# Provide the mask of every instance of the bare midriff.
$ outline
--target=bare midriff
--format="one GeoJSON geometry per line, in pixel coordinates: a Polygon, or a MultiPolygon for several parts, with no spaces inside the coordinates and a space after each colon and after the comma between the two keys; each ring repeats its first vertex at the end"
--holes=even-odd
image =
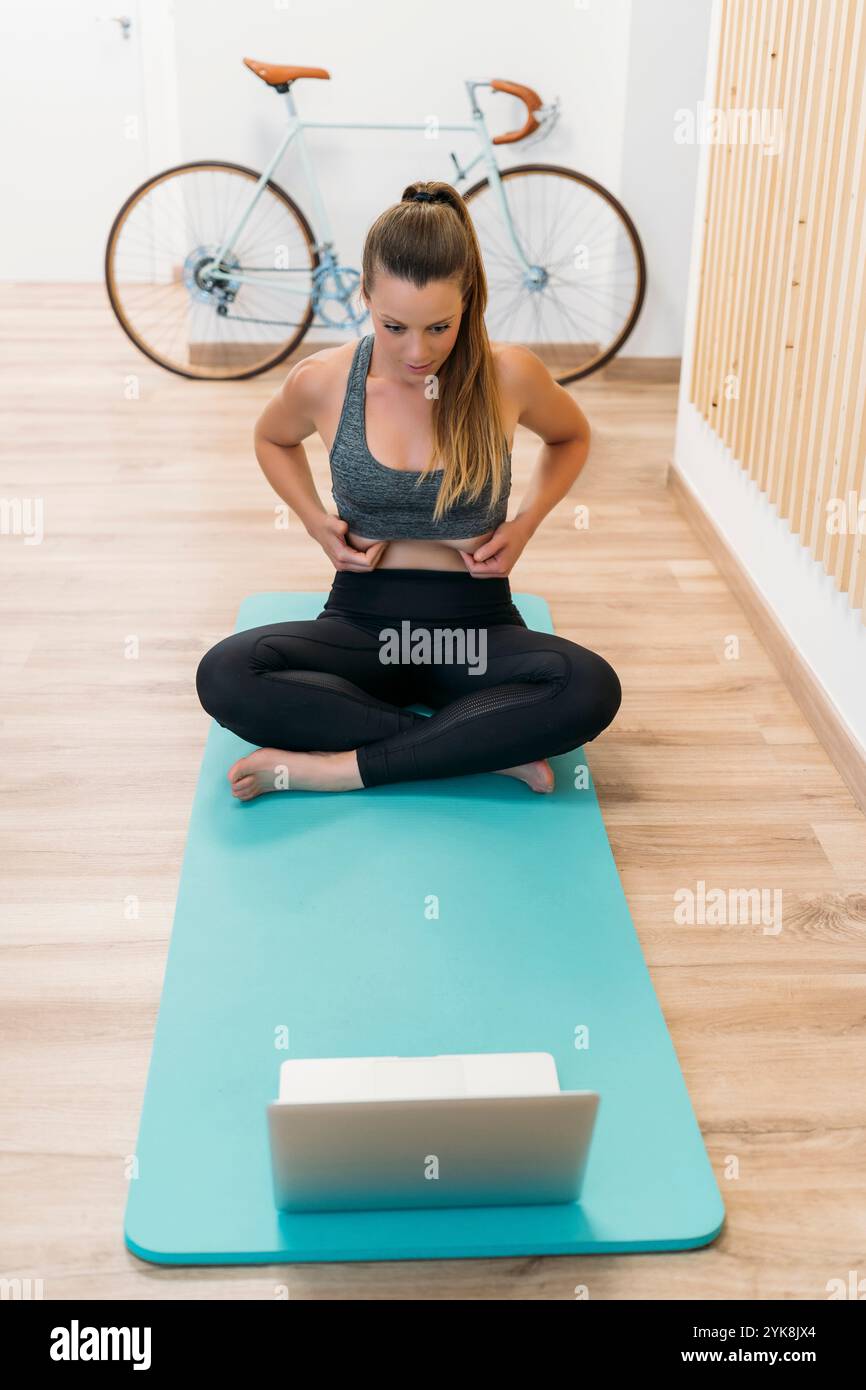
{"type": "MultiPolygon", "coordinates": [[[[465,540],[430,540],[402,539],[388,541],[385,546],[376,565],[375,569],[396,568],[413,568],[469,571],[459,550],[463,550],[472,553],[495,533],[489,531],[483,535],[465,540]]],[[[376,542],[350,531],[345,534],[349,544],[357,549],[364,550],[376,542]]]]}

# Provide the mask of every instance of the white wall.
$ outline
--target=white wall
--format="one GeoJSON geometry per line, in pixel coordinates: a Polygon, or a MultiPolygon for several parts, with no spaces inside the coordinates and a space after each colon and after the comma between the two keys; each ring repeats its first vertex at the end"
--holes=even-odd
{"type": "MultiPolygon", "coordinates": [[[[140,11],[101,0],[46,0],[38,6],[6,0],[15,35],[3,48],[0,119],[16,136],[14,165],[0,172],[12,216],[8,216],[1,279],[99,280],[109,224],[123,197],[147,175],[182,160],[215,157],[261,167],[285,128],[284,105],[241,62],[242,57],[326,67],[332,80],[298,82],[293,89],[302,114],[315,120],[469,121],[464,78],[506,77],[535,88],[544,99],[560,96],[563,115],[549,138],[536,146],[498,146],[502,166],[529,161],[561,163],[592,175],[621,197],[636,221],[648,253],[650,295],[628,351],[675,356],[681,352],[687,258],[693,210],[696,151],[672,143],[673,111],[702,89],[708,0],[543,0],[534,6],[508,0],[438,0],[433,6],[386,0],[141,0],[140,11]],[[125,108],[141,112],[142,140],[101,147],[94,134],[117,127],[115,80],[126,69],[125,108]],[[72,28],[88,62],[77,74],[64,45],[72,28]],[[110,15],[128,11],[135,17],[131,40],[122,43],[110,15]],[[36,162],[45,162],[48,183],[35,170],[36,162]]],[[[471,136],[443,134],[433,143],[418,133],[322,131],[307,133],[341,255],[357,266],[366,228],[413,177],[454,178],[449,152],[475,153],[471,136]]],[[[494,133],[523,124],[523,106],[515,99],[481,90],[478,95],[494,133]]],[[[309,211],[296,154],[290,150],[276,177],[309,211]]]]}
{"type": "Polygon", "coordinates": [[[625,351],[636,356],[680,356],[688,286],[686,272],[689,261],[699,157],[698,143],[678,143],[674,140],[675,114],[680,108],[694,112],[704,93],[712,0],[632,0],[620,197],[637,225],[648,263],[648,291],[644,309],[625,351]]]}
{"type": "MultiPolygon", "coordinates": [[[[686,483],[745,570],[790,639],[836,707],[854,739],[866,748],[866,629],[861,616],[809,552],[687,398],[691,368],[710,146],[702,145],[700,152],[688,289],[686,325],[674,460],[686,483]]],[[[714,0],[705,91],[707,104],[712,103],[722,0],[714,0]]]]}

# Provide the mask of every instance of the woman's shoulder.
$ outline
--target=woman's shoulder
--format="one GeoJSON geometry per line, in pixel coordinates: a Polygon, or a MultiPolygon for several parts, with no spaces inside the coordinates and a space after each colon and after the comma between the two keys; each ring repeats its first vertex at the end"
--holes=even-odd
{"type": "Polygon", "coordinates": [[[328,420],[340,403],[345,392],[353,355],[357,345],[356,339],[333,346],[325,347],[309,353],[293,363],[282,385],[281,394],[284,400],[292,399],[305,409],[316,428],[320,428],[319,422],[328,420]]]}
{"type": "Polygon", "coordinates": [[[491,341],[490,345],[498,375],[504,385],[521,386],[538,378],[539,373],[550,375],[546,366],[535,352],[521,344],[506,342],[495,342],[491,341]]]}
{"type": "Polygon", "coordinates": [[[518,416],[529,400],[530,401],[542,382],[553,380],[546,366],[532,350],[520,344],[491,341],[490,345],[502,401],[513,407],[518,416]]]}
{"type": "Polygon", "coordinates": [[[516,422],[527,427],[548,442],[573,437],[590,438],[589,422],[572,393],[559,384],[543,360],[532,350],[521,344],[492,344],[501,393],[513,411],[516,422]]]}
{"type": "Polygon", "coordinates": [[[345,384],[358,340],[349,341],[310,352],[293,364],[287,378],[296,381],[311,401],[318,398],[320,403],[325,403],[334,383],[342,377],[345,384]]]}

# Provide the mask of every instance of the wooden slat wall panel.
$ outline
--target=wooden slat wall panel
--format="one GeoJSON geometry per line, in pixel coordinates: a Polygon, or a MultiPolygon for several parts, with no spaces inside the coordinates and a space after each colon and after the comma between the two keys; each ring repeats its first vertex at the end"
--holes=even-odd
{"type": "Polygon", "coordinates": [[[723,0],[715,104],[725,131],[710,150],[690,399],[806,547],[866,620],[866,551],[860,507],[866,507],[866,0],[723,0]],[[842,509],[844,530],[834,531],[829,524],[829,503],[842,509]]]}
{"type": "MultiPolygon", "coordinates": [[[[766,304],[761,319],[756,356],[750,363],[748,406],[741,415],[734,442],[754,464],[750,472],[764,489],[773,488],[777,507],[786,506],[797,464],[778,478],[777,460],[788,445],[780,442],[780,434],[790,426],[795,343],[789,344],[788,328],[792,314],[799,314],[804,293],[804,256],[811,244],[801,233],[800,208],[805,170],[812,158],[773,158],[776,171],[775,200],[767,250],[771,270],[766,304]],[[771,404],[765,412],[757,408],[776,368],[771,344],[781,341],[777,388],[769,392],[771,404]]],[[[809,138],[814,139],[814,123],[808,120],[817,86],[814,64],[818,46],[807,42],[806,8],[814,0],[799,0],[790,10],[790,23],[775,62],[781,61],[785,75],[782,94],[785,148],[805,152],[809,138]]]]}

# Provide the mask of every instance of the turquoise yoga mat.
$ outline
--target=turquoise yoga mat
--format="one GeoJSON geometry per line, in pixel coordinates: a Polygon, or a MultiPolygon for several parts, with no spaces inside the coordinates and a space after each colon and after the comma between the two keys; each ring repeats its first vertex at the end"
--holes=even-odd
{"type": "MultiPolygon", "coordinates": [[[[553,759],[557,789],[546,797],[495,773],[335,793],[285,792],[239,804],[227,788],[226,769],[252,747],[212,721],[195,795],[136,1150],[139,1175],[129,1184],[125,1243],[137,1256],[163,1265],[416,1259],[675,1250],[707,1245],[720,1231],[725,1209],[632,922],[593,788],[574,785],[585,759],[580,749],[553,759]],[[562,1089],[596,1089],[601,1098],[581,1203],[565,1205],[289,1215],[273,1206],[265,1105],[278,1094],[279,1064],[288,1057],[311,1057],[547,1050],[554,1055],[562,1089]]],[[[326,593],[259,593],[242,602],[237,631],[271,622],[316,618],[326,593]]],[[[528,627],[553,632],[548,605],[535,594],[513,595],[528,627]]]]}

